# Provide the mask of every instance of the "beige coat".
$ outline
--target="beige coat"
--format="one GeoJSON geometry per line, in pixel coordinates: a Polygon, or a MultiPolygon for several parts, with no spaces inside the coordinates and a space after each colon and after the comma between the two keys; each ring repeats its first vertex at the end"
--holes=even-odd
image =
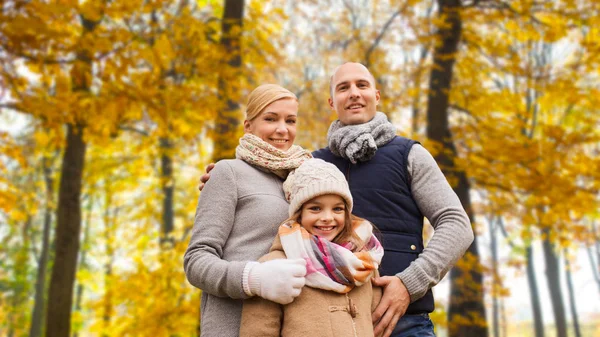
{"type": "MultiPolygon", "coordinates": [[[[291,337],[297,336],[320,337],[355,337],[373,336],[372,312],[381,298],[381,288],[365,284],[352,290],[347,294],[341,294],[334,292],[305,286],[299,296],[291,303],[287,305],[282,305],[257,297],[252,298],[244,301],[243,305],[240,337],[276,336],[291,337]]],[[[265,255],[260,261],[264,261],[286,257],[277,236],[269,254],[265,255]]]]}

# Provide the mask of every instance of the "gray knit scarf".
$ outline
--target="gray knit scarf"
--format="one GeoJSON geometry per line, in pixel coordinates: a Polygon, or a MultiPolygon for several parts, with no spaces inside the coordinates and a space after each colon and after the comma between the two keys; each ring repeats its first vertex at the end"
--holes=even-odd
{"type": "Polygon", "coordinates": [[[338,120],[334,121],[330,126],[327,137],[330,150],[336,155],[349,160],[355,165],[358,161],[369,161],[375,154],[378,147],[386,144],[395,137],[396,127],[389,122],[385,114],[381,112],[377,112],[374,118],[370,121],[366,123],[355,125],[344,125],[338,120]]]}

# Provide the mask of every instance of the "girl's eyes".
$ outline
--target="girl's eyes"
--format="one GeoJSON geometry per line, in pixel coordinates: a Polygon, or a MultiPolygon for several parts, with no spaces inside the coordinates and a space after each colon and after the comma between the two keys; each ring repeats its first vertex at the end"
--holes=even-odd
{"type": "MultiPolygon", "coordinates": [[[[322,210],[323,209],[319,206],[311,206],[307,208],[311,211],[313,211],[317,212],[322,210]]],[[[345,208],[343,207],[334,207],[332,210],[335,212],[344,212],[345,208]]]]}

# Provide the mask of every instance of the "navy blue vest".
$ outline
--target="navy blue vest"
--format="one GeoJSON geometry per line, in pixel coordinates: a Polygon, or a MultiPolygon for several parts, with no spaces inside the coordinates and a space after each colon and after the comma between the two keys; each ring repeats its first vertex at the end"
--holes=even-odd
{"type": "MultiPolygon", "coordinates": [[[[417,142],[397,135],[393,140],[378,149],[373,158],[369,161],[352,164],[349,160],[336,156],[327,147],[313,152],[313,157],[322,159],[335,165],[344,173],[349,184],[354,201],[354,207],[352,213],[370,221],[379,229],[385,253],[380,268],[381,275],[394,275],[404,270],[423,250],[422,232],[423,228],[423,217],[412,196],[407,171],[407,160],[410,149],[417,142]]],[[[433,295],[430,288],[425,296],[409,305],[406,314],[428,313],[434,311],[434,304],[433,295]]]]}

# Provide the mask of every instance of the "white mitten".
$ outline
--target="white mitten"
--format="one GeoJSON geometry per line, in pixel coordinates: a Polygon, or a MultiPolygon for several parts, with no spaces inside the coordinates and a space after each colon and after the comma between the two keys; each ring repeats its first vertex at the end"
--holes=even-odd
{"type": "Polygon", "coordinates": [[[303,259],[277,259],[259,263],[255,263],[249,266],[247,283],[250,293],[280,304],[290,304],[300,293],[302,288],[305,284],[306,266],[306,261],[303,259]]]}

